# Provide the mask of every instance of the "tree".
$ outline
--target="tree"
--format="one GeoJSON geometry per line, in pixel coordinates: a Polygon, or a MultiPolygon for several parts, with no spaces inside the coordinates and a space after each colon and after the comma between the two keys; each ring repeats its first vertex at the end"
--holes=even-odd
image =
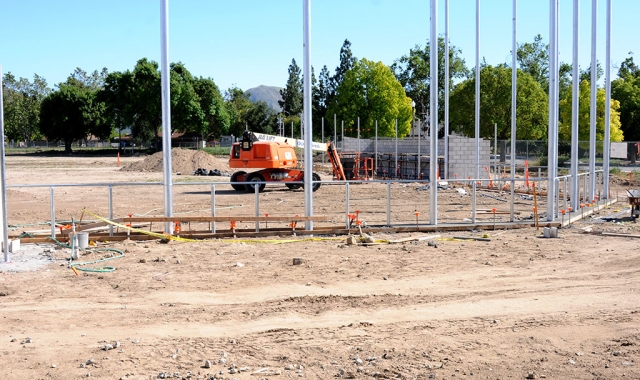
{"type": "MultiPolygon", "coordinates": [[[[590,82],[586,80],[580,81],[579,100],[580,107],[578,116],[579,132],[578,141],[590,141],[590,82]]],[[[559,133],[560,139],[567,140],[571,140],[572,130],[572,96],[568,96],[559,102],[560,123],[559,128],[559,133]]],[[[604,87],[597,90],[596,99],[596,140],[600,141],[604,141],[604,116],[606,99],[604,87]]],[[[614,142],[623,140],[623,133],[621,129],[620,114],[618,111],[620,107],[620,102],[612,99],[610,106],[610,141],[614,142]]]]}
{"type": "Polygon", "coordinates": [[[230,124],[230,116],[224,104],[224,101],[218,87],[211,78],[200,78],[194,79],[193,84],[194,89],[199,99],[201,109],[203,113],[203,123],[199,131],[203,139],[209,136],[217,138],[229,132],[230,124]]]}
{"type": "Polygon", "coordinates": [[[327,116],[326,112],[328,106],[330,102],[331,94],[331,77],[326,65],[324,65],[319,75],[317,91],[318,113],[322,116],[327,116]]]}
{"type": "Polygon", "coordinates": [[[519,44],[517,50],[517,60],[520,70],[530,75],[533,79],[535,81],[539,83],[545,91],[548,91],[549,85],[549,46],[543,42],[542,37],[539,33],[538,35],[534,37],[534,42],[519,44]]]}
{"type": "MultiPolygon", "coordinates": [[[[549,45],[544,43],[540,34],[534,37],[534,42],[530,43],[525,43],[518,45],[517,54],[516,58],[519,65],[520,70],[529,74],[534,80],[540,84],[544,91],[548,93],[549,87],[549,45]]],[[[568,89],[571,84],[572,69],[572,65],[567,63],[561,62],[559,68],[559,97],[564,98],[568,89]]]]}
{"type": "Polygon", "coordinates": [[[346,72],[344,79],[337,89],[335,100],[328,110],[329,115],[337,114],[338,120],[344,120],[345,126],[345,134],[351,136],[357,136],[357,130],[356,119],[360,116],[360,137],[371,137],[375,135],[375,122],[378,121],[378,136],[395,136],[395,123],[398,119],[398,136],[402,137],[408,134],[410,130],[411,114],[411,99],[407,97],[404,89],[394,76],[390,68],[381,62],[375,62],[363,59],[356,62],[353,68],[346,72]]]}
{"type": "Polygon", "coordinates": [[[268,134],[273,134],[277,116],[276,112],[264,101],[259,101],[254,103],[248,108],[245,116],[245,120],[251,131],[268,134]]]}
{"type": "Polygon", "coordinates": [[[132,118],[135,113],[133,106],[134,101],[133,96],[134,87],[133,80],[133,74],[128,70],[125,72],[113,72],[108,74],[104,81],[104,85],[97,95],[98,99],[105,104],[105,117],[112,126],[118,130],[120,136],[122,130],[130,126],[132,122],[132,118]]]}
{"type": "Polygon", "coordinates": [[[619,111],[620,115],[621,129],[623,131],[625,139],[632,141],[640,141],[640,71],[633,61],[631,56],[624,61],[619,70],[619,78],[611,82],[612,97],[619,101],[620,106],[619,111]]]}
{"type": "Polygon", "coordinates": [[[302,105],[303,97],[303,88],[301,76],[301,71],[296,62],[293,58],[288,70],[289,76],[285,88],[280,90],[280,94],[283,98],[278,103],[284,112],[290,115],[298,115],[302,112],[303,104],[302,105]]]}
{"type": "MultiPolygon", "coordinates": [[[[403,86],[408,96],[415,101],[417,114],[427,117],[430,101],[430,80],[431,76],[430,63],[430,42],[427,42],[424,49],[419,45],[410,50],[408,55],[403,56],[395,61],[391,67],[397,78],[403,86]]],[[[454,80],[467,77],[469,72],[465,65],[465,61],[461,57],[461,50],[455,46],[451,46],[449,52],[449,78],[450,90],[453,90],[454,80]]],[[[444,102],[445,90],[444,86],[445,78],[445,40],[441,36],[438,40],[438,79],[439,87],[438,92],[439,114],[438,116],[441,121],[444,117],[444,102]]]]}
{"type": "Polygon", "coordinates": [[[96,99],[96,92],[67,82],[58,85],[58,90],[51,93],[43,100],[41,107],[40,132],[51,141],[63,141],[65,145],[65,153],[72,153],[71,146],[73,141],[86,138],[90,133],[102,138],[108,137],[110,133],[110,126],[103,120],[104,105],[96,99]]]}
{"type": "MultiPolygon", "coordinates": [[[[497,124],[498,134],[499,139],[511,139],[511,69],[503,65],[495,67],[489,65],[482,68],[480,74],[480,137],[487,138],[494,138],[494,124],[497,124]]],[[[546,138],[548,122],[548,97],[539,84],[529,74],[519,71],[517,77],[517,138],[534,140],[546,138]]],[[[453,129],[467,136],[473,136],[475,131],[475,77],[458,84],[451,96],[451,124],[453,129]]]]}
{"type": "Polygon", "coordinates": [[[48,87],[45,79],[35,74],[32,82],[25,78],[16,79],[9,71],[3,78],[3,97],[5,129],[5,134],[9,139],[29,142],[40,137],[39,125],[40,119],[40,109],[42,101],[52,90],[48,87]]]}
{"type": "Polygon", "coordinates": [[[170,64],[170,87],[171,109],[171,124],[172,130],[183,132],[193,131],[203,135],[207,133],[205,128],[204,113],[201,108],[200,104],[200,100],[194,88],[194,78],[182,63],[179,62],[170,64]]]}
{"type": "Polygon", "coordinates": [[[161,76],[156,62],[143,58],[137,62],[132,73],[133,75],[133,87],[131,93],[131,103],[130,112],[127,118],[131,127],[132,136],[137,140],[143,142],[151,141],[157,134],[162,124],[161,95],[161,76]]]}
{"type": "Polygon", "coordinates": [[[225,107],[230,116],[230,127],[229,132],[236,137],[240,137],[245,129],[249,125],[246,118],[248,110],[252,107],[252,103],[250,100],[250,94],[245,92],[241,89],[237,87],[232,87],[227,90],[225,94],[225,107]]]}
{"type": "Polygon", "coordinates": [[[339,66],[336,67],[334,76],[332,78],[332,89],[334,94],[336,93],[338,88],[344,79],[347,72],[352,69],[358,60],[352,53],[351,48],[351,42],[346,38],[340,50],[340,61],[339,66]]]}

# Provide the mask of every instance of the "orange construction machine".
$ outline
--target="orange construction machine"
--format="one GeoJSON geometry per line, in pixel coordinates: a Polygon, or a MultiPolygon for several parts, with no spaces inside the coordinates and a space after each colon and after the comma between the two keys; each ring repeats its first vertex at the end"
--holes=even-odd
{"type": "MultiPolygon", "coordinates": [[[[245,131],[241,140],[232,145],[230,153],[229,168],[245,169],[232,173],[231,182],[244,182],[248,184],[232,184],[233,190],[255,192],[255,186],[259,186],[259,192],[263,191],[267,182],[274,182],[283,183],[290,189],[298,189],[304,185],[292,182],[302,182],[304,178],[304,172],[297,168],[297,158],[294,148],[286,143],[271,141],[259,141],[250,131],[245,131]],[[262,169],[248,173],[247,169],[262,169]]],[[[312,191],[319,190],[321,184],[318,182],[313,184],[312,191]]],[[[313,181],[320,181],[319,174],[312,173],[313,181]]]]}

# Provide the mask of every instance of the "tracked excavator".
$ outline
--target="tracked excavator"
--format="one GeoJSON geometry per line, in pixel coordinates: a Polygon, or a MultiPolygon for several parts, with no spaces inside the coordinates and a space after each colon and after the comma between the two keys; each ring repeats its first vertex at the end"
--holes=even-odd
{"type": "MultiPolygon", "coordinates": [[[[286,185],[290,189],[297,189],[304,186],[299,182],[304,182],[304,171],[297,168],[297,158],[294,147],[285,142],[271,141],[260,141],[251,131],[245,131],[241,140],[232,144],[229,161],[229,168],[240,169],[231,175],[231,182],[243,182],[231,184],[233,190],[240,191],[254,192],[257,185],[260,193],[264,190],[266,183],[278,183],[286,185]],[[252,169],[260,169],[255,171],[249,171],[252,169]]],[[[311,187],[315,193],[321,186],[320,182],[316,182],[311,187]]],[[[320,181],[320,176],[312,172],[312,180],[320,181]]]]}

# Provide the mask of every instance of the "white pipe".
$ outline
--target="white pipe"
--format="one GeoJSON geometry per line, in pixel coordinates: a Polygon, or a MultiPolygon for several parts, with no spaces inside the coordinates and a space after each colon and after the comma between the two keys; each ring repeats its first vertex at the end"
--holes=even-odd
{"type": "MultiPolygon", "coordinates": [[[[313,168],[311,143],[312,141],[312,129],[311,74],[311,11],[311,0],[303,0],[303,47],[304,51],[303,62],[303,94],[304,126],[304,139],[306,143],[304,145],[304,173],[305,216],[313,216],[313,206],[312,177],[313,168]]],[[[306,230],[313,230],[313,221],[306,221],[305,226],[306,230]]]]}
{"type": "Polygon", "coordinates": [[[609,194],[610,146],[610,115],[611,93],[611,32],[612,10],[612,0],[606,0],[606,44],[605,67],[605,88],[606,98],[605,105],[604,136],[603,161],[604,181],[604,190],[602,196],[605,200],[609,198],[609,194]]]}
{"type": "Polygon", "coordinates": [[[570,202],[571,206],[574,210],[578,210],[580,196],[578,171],[579,137],[579,92],[580,88],[579,57],[579,36],[580,14],[580,0],[573,0],[573,51],[572,92],[572,129],[571,138],[571,189],[570,202]]]}
{"type": "Polygon", "coordinates": [[[596,177],[595,173],[596,147],[596,110],[597,104],[596,100],[597,90],[597,54],[596,50],[597,40],[597,16],[598,0],[592,0],[592,19],[591,42],[591,88],[590,111],[590,146],[589,169],[590,174],[589,177],[589,197],[586,203],[595,198],[595,191],[596,177]]]}
{"type": "MultiPolygon", "coordinates": [[[[512,32],[512,79],[511,128],[511,177],[515,179],[516,163],[516,129],[517,113],[516,109],[517,103],[517,0],[513,0],[512,32]]],[[[514,220],[514,214],[515,182],[511,181],[511,202],[510,219],[512,223],[514,220]]]]}
{"type": "Polygon", "coordinates": [[[549,114],[548,137],[548,166],[547,191],[548,195],[547,210],[547,221],[553,221],[555,214],[555,175],[554,170],[557,159],[556,155],[557,135],[557,131],[556,127],[558,114],[557,89],[557,47],[558,38],[557,37],[558,30],[557,26],[558,22],[558,0],[550,0],[550,24],[549,73],[549,114]]]}
{"type": "MultiPolygon", "coordinates": [[[[173,217],[172,192],[172,168],[171,145],[171,119],[170,96],[169,45],[169,25],[168,6],[169,0],[160,0],[161,12],[161,80],[162,130],[163,162],[164,205],[164,217],[173,217]]],[[[169,234],[173,233],[173,222],[165,222],[165,232],[169,234]]]]}
{"type": "Polygon", "coordinates": [[[445,0],[445,68],[444,66],[445,74],[445,85],[444,108],[445,106],[444,115],[444,174],[444,180],[449,178],[449,121],[449,85],[450,87],[449,78],[450,73],[449,50],[449,0],[445,0]]]}
{"type": "Polygon", "coordinates": [[[430,225],[437,225],[437,183],[438,151],[437,147],[438,129],[438,36],[437,31],[438,9],[438,0],[431,0],[431,4],[430,53],[430,65],[431,69],[430,78],[430,144],[431,144],[430,153],[430,225]]]}
{"type": "Polygon", "coordinates": [[[0,181],[1,213],[0,218],[2,225],[0,231],[4,254],[5,263],[9,263],[9,252],[8,229],[7,207],[6,196],[6,170],[5,161],[4,138],[5,134],[4,123],[3,94],[2,85],[3,87],[2,78],[3,74],[1,64],[0,67],[0,136],[3,136],[2,143],[0,143],[0,157],[1,161],[0,170],[0,181]]]}
{"type": "MultiPolygon", "coordinates": [[[[475,59],[476,63],[475,70],[476,81],[475,86],[475,138],[476,152],[475,163],[476,167],[475,174],[476,179],[480,179],[480,157],[479,148],[480,144],[479,140],[480,130],[480,51],[480,0],[476,0],[476,41],[475,59]]],[[[472,200],[472,220],[475,224],[476,208],[476,203],[475,180],[474,182],[474,190],[472,200]]]]}

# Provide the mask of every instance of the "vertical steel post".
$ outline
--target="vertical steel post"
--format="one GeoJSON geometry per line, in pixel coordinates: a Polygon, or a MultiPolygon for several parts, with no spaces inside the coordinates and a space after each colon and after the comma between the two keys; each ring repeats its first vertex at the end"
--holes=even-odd
{"type": "MultiPolygon", "coordinates": [[[[215,184],[211,184],[211,215],[212,217],[216,217],[216,193],[215,184]]],[[[212,224],[212,232],[214,235],[217,231],[217,226],[215,221],[213,221],[212,224]]]]}
{"type": "Polygon", "coordinates": [[[349,230],[349,224],[350,224],[349,220],[350,206],[350,186],[348,181],[345,181],[345,200],[346,214],[345,216],[346,220],[346,224],[345,228],[349,230]]]}
{"type": "Polygon", "coordinates": [[[397,178],[398,174],[398,119],[396,119],[395,122],[395,162],[394,173],[397,178]]]}
{"type": "Polygon", "coordinates": [[[386,215],[387,227],[391,227],[391,183],[389,180],[387,183],[387,210],[386,215]]]}
{"type": "Polygon", "coordinates": [[[8,228],[8,222],[6,192],[6,165],[4,145],[5,128],[4,127],[4,111],[2,83],[2,66],[0,66],[0,136],[2,136],[2,141],[0,144],[0,157],[1,161],[0,170],[0,189],[1,205],[0,205],[2,213],[1,217],[2,229],[2,240],[5,262],[9,263],[9,251],[8,228]]]}
{"type": "Polygon", "coordinates": [[[595,173],[596,147],[596,125],[597,121],[596,114],[597,100],[596,102],[597,92],[597,53],[596,49],[597,43],[597,20],[598,0],[592,0],[592,14],[591,37],[591,87],[590,110],[590,147],[589,162],[590,182],[588,199],[594,199],[595,195],[596,178],[595,173]]]}
{"type": "Polygon", "coordinates": [[[374,177],[377,172],[378,168],[378,122],[376,119],[375,124],[375,154],[374,173],[374,177]]]}
{"type": "Polygon", "coordinates": [[[604,133],[603,156],[603,190],[602,199],[609,199],[610,149],[610,115],[611,93],[611,33],[612,11],[612,0],[606,0],[606,32],[605,65],[605,98],[604,133]]]}
{"type": "Polygon", "coordinates": [[[419,118],[418,123],[418,136],[417,157],[417,161],[416,178],[420,178],[421,156],[421,128],[422,130],[421,121],[419,118]]]}
{"type": "MultiPolygon", "coordinates": [[[[108,185],[108,216],[109,220],[113,220],[113,191],[112,185],[108,185]]],[[[109,224],[109,237],[113,236],[113,225],[109,224]]]]}
{"type": "MultiPolygon", "coordinates": [[[[258,217],[260,216],[259,199],[259,193],[261,184],[257,183],[254,184],[255,204],[255,216],[258,217]]],[[[255,223],[255,228],[256,232],[259,232],[259,228],[260,224],[258,220],[255,223]]]]}
{"type": "MultiPolygon", "coordinates": [[[[304,127],[304,154],[305,158],[304,165],[304,169],[305,173],[304,178],[305,210],[305,216],[309,217],[313,216],[313,199],[312,182],[313,178],[312,141],[312,119],[311,60],[311,0],[303,0],[303,48],[304,52],[303,57],[303,95],[304,127]]],[[[311,220],[305,222],[305,230],[313,230],[313,221],[311,220]]]]}
{"type": "Polygon", "coordinates": [[[344,150],[344,120],[342,120],[341,123],[341,150],[344,150]]]}
{"type": "Polygon", "coordinates": [[[444,106],[445,107],[444,114],[444,171],[443,175],[445,180],[449,179],[449,122],[449,89],[450,83],[449,74],[450,70],[449,53],[449,0],[445,0],[445,66],[445,71],[444,82],[445,91],[444,106]]]}
{"type": "Polygon", "coordinates": [[[357,149],[359,155],[361,153],[360,146],[360,118],[358,115],[357,120],[357,149]]]}
{"type": "Polygon", "coordinates": [[[51,235],[54,239],[56,236],[55,213],[54,187],[52,185],[50,188],[50,208],[51,228],[51,235]]]}
{"type": "Polygon", "coordinates": [[[514,222],[515,185],[516,159],[516,141],[517,135],[516,131],[517,121],[517,56],[517,0],[513,0],[512,33],[512,85],[511,118],[511,168],[510,173],[511,179],[510,195],[511,199],[510,206],[510,221],[514,222]]]}
{"type": "MultiPolygon", "coordinates": [[[[324,130],[324,117],[322,117],[321,120],[321,140],[323,144],[325,143],[324,130]]],[[[322,165],[324,169],[325,159],[325,150],[323,150],[322,153],[322,165]]]]}
{"type": "Polygon", "coordinates": [[[558,54],[557,46],[558,38],[558,0],[550,0],[550,21],[549,76],[549,115],[548,138],[548,147],[547,198],[547,220],[550,221],[554,220],[555,212],[555,170],[557,163],[557,140],[558,110],[558,80],[558,64],[557,66],[558,54]]]}
{"type": "MultiPolygon", "coordinates": [[[[479,140],[480,136],[480,0],[476,0],[476,26],[475,57],[475,124],[475,143],[476,147],[475,164],[476,166],[475,175],[476,180],[480,178],[480,154],[479,150],[480,142],[479,140]]],[[[474,196],[475,198],[475,191],[474,196]]]]}
{"type": "Polygon", "coordinates": [[[438,0],[431,0],[430,56],[430,65],[431,69],[430,80],[430,171],[430,224],[437,225],[437,213],[438,209],[437,205],[438,175],[438,148],[437,144],[438,136],[438,35],[437,31],[438,11],[438,0]]]}
{"type": "MultiPolygon", "coordinates": [[[[337,125],[336,114],[334,114],[334,144],[337,144],[337,125]]],[[[337,148],[337,145],[336,146],[337,148]]]]}
{"type": "MultiPolygon", "coordinates": [[[[161,92],[162,119],[163,173],[164,199],[164,217],[173,217],[172,190],[172,168],[171,145],[171,118],[170,95],[170,79],[169,56],[169,21],[168,6],[169,0],[160,0],[161,10],[161,92]]],[[[169,234],[173,234],[173,227],[172,222],[165,222],[165,232],[169,234]]]]}
{"type": "Polygon", "coordinates": [[[573,49],[572,56],[573,60],[572,83],[572,98],[571,155],[571,165],[570,169],[571,179],[571,186],[570,203],[573,210],[578,210],[579,204],[579,198],[580,191],[578,171],[578,167],[579,163],[578,159],[579,149],[579,89],[580,85],[579,60],[579,36],[580,14],[580,0],[573,0],[573,49]]]}

